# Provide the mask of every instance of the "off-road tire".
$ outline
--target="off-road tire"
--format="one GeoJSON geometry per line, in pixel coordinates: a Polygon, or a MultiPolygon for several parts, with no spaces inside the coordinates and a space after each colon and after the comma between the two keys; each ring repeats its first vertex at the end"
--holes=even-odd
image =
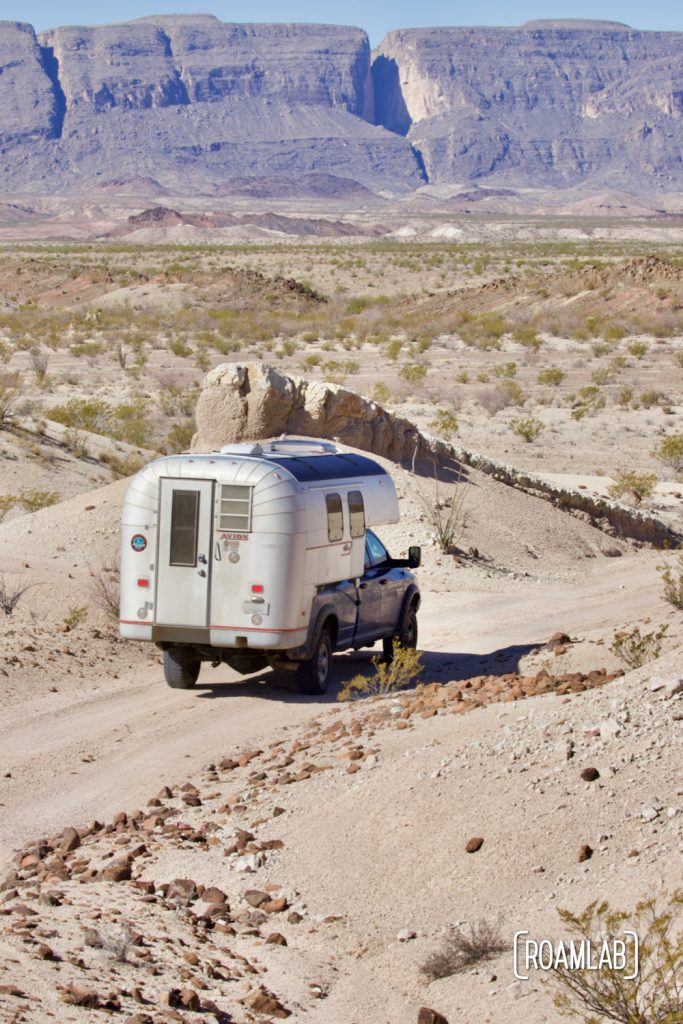
{"type": "Polygon", "coordinates": [[[311,658],[301,662],[297,670],[297,685],[300,693],[310,695],[323,695],[326,691],[330,680],[332,659],[332,639],[329,627],[324,626],[319,635],[311,658]]]}
{"type": "Polygon", "coordinates": [[[167,683],[171,688],[189,689],[193,688],[198,678],[201,666],[201,659],[189,649],[185,647],[173,647],[166,649],[163,653],[163,661],[164,675],[167,683]]]}
{"type": "Polygon", "coordinates": [[[390,663],[393,659],[394,644],[396,640],[402,648],[417,649],[418,631],[417,614],[415,604],[412,604],[405,616],[397,634],[383,639],[383,650],[385,662],[390,663]]]}

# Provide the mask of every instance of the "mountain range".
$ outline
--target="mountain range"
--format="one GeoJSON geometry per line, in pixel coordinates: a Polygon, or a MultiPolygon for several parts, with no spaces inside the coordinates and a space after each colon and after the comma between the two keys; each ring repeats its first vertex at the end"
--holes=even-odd
{"type": "Polygon", "coordinates": [[[292,24],[227,24],[210,15],[172,15],[96,27],[64,27],[37,34],[28,23],[0,22],[0,191],[5,194],[66,194],[101,189],[179,194],[285,196],[313,194],[332,197],[407,194],[425,184],[467,183],[522,188],[610,187],[641,195],[677,192],[683,185],[683,33],[636,31],[614,22],[535,21],[516,28],[435,28],[392,31],[374,52],[364,31],[350,27],[292,24]]]}

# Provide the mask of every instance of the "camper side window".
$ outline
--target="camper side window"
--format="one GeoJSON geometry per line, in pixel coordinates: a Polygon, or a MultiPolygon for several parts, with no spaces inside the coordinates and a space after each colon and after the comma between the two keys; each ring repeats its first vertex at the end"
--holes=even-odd
{"type": "Polygon", "coordinates": [[[360,538],[364,536],[365,532],[365,521],[363,497],[361,491],[352,491],[348,493],[348,500],[351,538],[360,538]]]}
{"type": "Polygon", "coordinates": [[[328,538],[330,542],[336,542],[342,540],[343,536],[343,515],[341,498],[339,494],[334,493],[326,495],[327,520],[328,528],[328,538]]]}
{"type": "Polygon", "coordinates": [[[174,490],[172,498],[170,545],[170,564],[177,566],[195,566],[197,553],[197,533],[200,495],[198,491],[180,490],[174,490]]]}

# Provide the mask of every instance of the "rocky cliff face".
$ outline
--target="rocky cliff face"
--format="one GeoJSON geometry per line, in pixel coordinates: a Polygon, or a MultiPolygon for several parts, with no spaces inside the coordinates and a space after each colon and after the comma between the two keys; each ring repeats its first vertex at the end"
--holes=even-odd
{"type": "Polygon", "coordinates": [[[516,186],[564,186],[584,183],[636,191],[674,191],[683,184],[683,33],[635,32],[620,24],[599,22],[533,22],[519,28],[458,28],[393,31],[372,56],[366,34],[359,29],[313,25],[231,25],[210,16],[151,17],[114,26],[59,28],[37,37],[29,25],[0,21],[0,192],[78,190],[97,184],[152,179],[169,191],[221,193],[233,178],[280,182],[288,195],[313,175],[327,175],[344,196],[353,182],[373,190],[410,191],[426,181],[490,180],[516,186]]]}
{"type": "Polygon", "coordinates": [[[407,140],[371,123],[370,49],[366,34],[359,29],[312,25],[229,25],[209,15],[147,18],[114,26],[59,28],[36,37],[30,26],[0,23],[0,186],[1,190],[80,188],[99,181],[150,176],[172,191],[209,191],[243,175],[293,179],[310,172],[338,177],[343,192],[349,179],[371,188],[412,189],[423,181],[419,163],[407,140]]]}
{"type": "Polygon", "coordinates": [[[376,52],[373,67],[376,121],[390,130],[405,134],[421,153],[430,181],[459,181],[490,177],[512,184],[563,186],[591,179],[596,183],[666,190],[683,179],[680,155],[683,139],[683,33],[636,32],[621,24],[600,22],[539,21],[516,28],[460,28],[398,31],[390,34],[376,52]]]}

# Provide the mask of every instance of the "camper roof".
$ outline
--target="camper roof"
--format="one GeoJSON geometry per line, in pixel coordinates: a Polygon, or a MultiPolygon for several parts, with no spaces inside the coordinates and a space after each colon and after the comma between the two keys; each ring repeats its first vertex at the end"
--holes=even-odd
{"type": "Polygon", "coordinates": [[[311,482],[319,480],[336,480],[352,477],[385,476],[385,472],[376,462],[364,456],[351,453],[340,453],[332,443],[314,440],[284,438],[262,444],[237,444],[224,446],[221,450],[221,454],[256,458],[260,458],[283,467],[299,482],[311,482]]]}

